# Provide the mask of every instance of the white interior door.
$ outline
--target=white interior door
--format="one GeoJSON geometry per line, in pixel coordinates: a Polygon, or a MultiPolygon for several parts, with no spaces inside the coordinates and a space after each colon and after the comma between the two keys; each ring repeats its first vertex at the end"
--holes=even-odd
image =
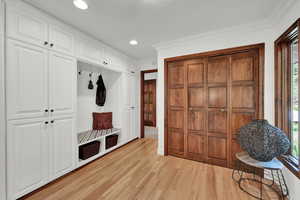
{"type": "Polygon", "coordinates": [[[51,164],[52,169],[51,170],[51,175],[52,179],[56,178],[72,170],[74,162],[74,153],[75,149],[74,144],[74,138],[76,135],[74,131],[74,120],[72,116],[66,117],[57,118],[50,120],[51,132],[50,130],[51,140],[51,146],[50,151],[52,155],[51,158],[52,159],[51,164]]]}
{"type": "Polygon", "coordinates": [[[128,131],[129,139],[131,140],[137,137],[138,137],[137,124],[137,78],[135,73],[131,72],[127,74],[127,84],[128,84],[126,92],[128,93],[127,99],[128,111],[129,109],[128,116],[129,121],[128,124],[128,131]]]}
{"type": "Polygon", "coordinates": [[[7,93],[8,119],[13,119],[35,117],[44,117],[48,111],[48,54],[46,49],[11,40],[7,40],[7,93]]]}
{"type": "Polygon", "coordinates": [[[8,135],[7,133],[8,141],[8,189],[9,199],[14,199],[34,190],[42,185],[47,181],[48,177],[49,168],[48,167],[49,154],[48,147],[48,125],[45,124],[45,118],[40,118],[38,119],[11,121],[8,124],[8,135]]]}
{"type": "Polygon", "coordinates": [[[75,109],[76,99],[76,80],[77,76],[76,75],[77,71],[76,62],[74,58],[50,51],[49,59],[50,83],[49,87],[50,89],[50,111],[52,115],[70,114],[74,113],[75,109]]]}

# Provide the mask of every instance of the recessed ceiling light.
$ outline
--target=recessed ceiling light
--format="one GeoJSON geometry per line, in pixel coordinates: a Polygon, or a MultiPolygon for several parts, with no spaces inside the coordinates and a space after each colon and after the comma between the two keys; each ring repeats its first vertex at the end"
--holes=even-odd
{"type": "Polygon", "coordinates": [[[73,4],[78,8],[84,10],[88,9],[88,5],[86,1],[82,0],[73,0],[73,4]]]}
{"type": "Polygon", "coordinates": [[[138,45],[138,41],[134,40],[132,40],[129,42],[130,45],[134,45],[132,46],[138,45]]]}

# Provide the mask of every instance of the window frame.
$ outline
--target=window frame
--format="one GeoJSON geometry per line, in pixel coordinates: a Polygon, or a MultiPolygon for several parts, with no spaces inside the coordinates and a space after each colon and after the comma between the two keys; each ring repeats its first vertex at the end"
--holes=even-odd
{"type": "MultiPolygon", "coordinates": [[[[291,102],[291,45],[294,41],[298,39],[298,80],[300,80],[300,75],[299,71],[300,67],[300,42],[299,38],[300,24],[300,17],[296,22],[291,25],[274,43],[275,47],[275,125],[283,130],[291,140],[291,102]]],[[[280,158],[280,159],[288,169],[294,173],[300,179],[300,164],[299,166],[300,154],[297,159],[291,155],[291,148],[288,153],[280,158]]],[[[298,149],[300,149],[300,123],[298,123],[298,149]]],[[[298,92],[298,99],[300,99],[300,89],[298,92]]],[[[300,81],[298,83],[298,88],[300,88],[300,81]]]]}

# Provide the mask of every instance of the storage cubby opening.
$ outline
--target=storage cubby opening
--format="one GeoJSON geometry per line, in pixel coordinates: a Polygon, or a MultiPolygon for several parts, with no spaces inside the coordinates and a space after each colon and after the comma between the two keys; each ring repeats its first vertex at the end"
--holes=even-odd
{"type": "Polygon", "coordinates": [[[121,90],[122,86],[122,73],[108,69],[103,67],[80,61],[77,62],[78,69],[77,90],[77,141],[78,149],[82,146],[96,141],[100,141],[100,148],[98,153],[84,160],[79,158],[78,154],[79,165],[83,165],[88,163],[93,160],[98,158],[112,150],[120,145],[121,130],[120,128],[122,124],[121,120],[122,118],[121,96],[122,92],[121,90]],[[112,112],[112,123],[113,127],[112,129],[98,130],[93,130],[93,113],[104,113],[107,112],[112,112]],[[96,101],[97,83],[100,73],[102,76],[103,80],[106,90],[106,100],[104,106],[97,106],[96,101]],[[118,143],[114,146],[106,150],[106,136],[118,134],[118,143]],[[93,88],[89,88],[90,81],[92,82],[93,88]]]}

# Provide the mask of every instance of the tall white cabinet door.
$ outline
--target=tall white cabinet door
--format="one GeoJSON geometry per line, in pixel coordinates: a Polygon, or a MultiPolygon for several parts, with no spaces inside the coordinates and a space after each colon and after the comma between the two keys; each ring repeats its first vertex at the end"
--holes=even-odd
{"type": "Polygon", "coordinates": [[[50,52],[49,59],[50,85],[49,84],[50,94],[49,92],[50,98],[50,113],[53,115],[69,114],[74,113],[75,109],[76,99],[76,78],[77,78],[76,74],[77,72],[76,61],[74,58],[67,56],[54,52],[50,52]]]}
{"type": "Polygon", "coordinates": [[[52,158],[51,165],[51,174],[52,180],[56,178],[63,175],[73,169],[74,159],[75,154],[74,153],[75,149],[74,145],[75,139],[74,137],[76,136],[74,126],[74,120],[71,116],[69,117],[54,118],[53,120],[50,120],[51,131],[50,135],[51,139],[51,147],[50,152],[52,153],[51,160],[52,158]]]}
{"type": "Polygon", "coordinates": [[[7,35],[10,37],[24,41],[41,46],[45,46],[45,42],[48,41],[48,25],[46,21],[45,21],[40,17],[35,16],[27,13],[17,12],[10,10],[8,10],[7,15],[7,35]]]}
{"type": "Polygon", "coordinates": [[[7,133],[8,141],[8,157],[7,155],[8,163],[8,191],[9,199],[14,199],[34,190],[47,182],[49,169],[48,167],[49,163],[48,162],[49,158],[48,143],[49,140],[47,132],[48,130],[48,125],[45,124],[45,118],[41,118],[39,119],[13,121],[8,122],[8,135],[7,133]]]}
{"type": "Polygon", "coordinates": [[[49,28],[49,45],[52,50],[58,51],[66,54],[73,55],[74,55],[74,37],[72,33],[60,27],[54,25],[50,25],[49,28]]]}
{"type": "Polygon", "coordinates": [[[45,49],[12,40],[8,40],[7,43],[7,91],[7,105],[8,119],[15,119],[35,117],[42,117],[47,115],[48,107],[48,53],[45,49]]]}

